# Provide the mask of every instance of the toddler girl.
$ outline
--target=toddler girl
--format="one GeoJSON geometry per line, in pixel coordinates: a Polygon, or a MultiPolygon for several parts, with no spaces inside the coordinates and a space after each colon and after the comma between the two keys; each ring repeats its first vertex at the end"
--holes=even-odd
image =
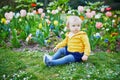
{"type": "Polygon", "coordinates": [[[53,66],[60,65],[73,62],[78,62],[85,61],[87,60],[89,55],[90,55],[90,50],[91,52],[89,41],[87,34],[83,31],[79,31],[81,30],[81,26],[82,20],[77,16],[70,16],[67,21],[66,24],[66,26],[69,30],[70,31],[66,33],[66,36],[64,40],[58,44],[56,46],[53,50],[54,51],[58,51],[52,56],[45,54],[43,58],[44,63],[48,66],[53,66]]]}

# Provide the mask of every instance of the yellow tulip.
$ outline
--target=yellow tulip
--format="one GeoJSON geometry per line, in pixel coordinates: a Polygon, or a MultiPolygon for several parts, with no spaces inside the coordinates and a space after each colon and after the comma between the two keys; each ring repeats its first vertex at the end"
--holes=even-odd
{"type": "Polygon", "coordinates": [[[58,21],[56,19],[54,22],[55,27],[56,26],[58,25],[58,21]]]}
{"type": "Polygon", "coordinates": [[[3,18],[1,19],[1,23],[2,23],[6,24],[6,20],[7,19],[3,18]]]}
{"type": "Polygon", "coordinates": [[[39,29],[42,29],[42,23],[39,24],[39,29]]]}
{"type": "Polygon", "coordinates": [[[47,40],[48,43],[52,42],[50,41],[52,40],[47,40]]]}

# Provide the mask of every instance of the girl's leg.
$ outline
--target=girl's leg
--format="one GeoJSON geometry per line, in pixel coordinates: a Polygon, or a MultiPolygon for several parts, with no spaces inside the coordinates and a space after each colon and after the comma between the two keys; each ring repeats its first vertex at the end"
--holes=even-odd
{"type": "Polygon", "coordinates": [[[74,56],[72,55],[68,55],[66,56],[65,56],[61,58],[54,60],[50,60],[46,61],[47,66],[53,66],[60,65],[72,62],[75,62],[74,56]]]}
{"type": "Polygon", "coordinates": [[[52,56],[52,60],[58,59],[59,58],[63,55],[65,55],[66,49],[65,51],[65,47],[63,48],[58,49],[56,53],[52,56]]]}

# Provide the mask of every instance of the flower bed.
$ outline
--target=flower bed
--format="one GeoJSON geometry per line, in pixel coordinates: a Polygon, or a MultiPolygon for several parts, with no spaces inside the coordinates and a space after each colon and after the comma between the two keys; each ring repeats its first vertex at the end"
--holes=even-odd
{"type": "MultiPolygon", "coordinates": [[[[7,46],[6,42],[10,42],[10,46],[8,47],[21,47],[21,41],[24,42],[26,42],[26,44],[37,43],[42,47],[42,46],[49,47],[54,47],[57,42],[62,40],[65,36],[66,31],[67,31],[65,27],[66,25],[66,19],[71,15],[76,15],[80,17],[83,21],[82,28],[83,31],[87,32],[90,42],[92,50],[95,50],[96,46],[103,50],[110,52],[113,51],[119,51],[120,47],[120,22],[119,11],[111,11],[111,9],[109,6],[105,6],[100,2],[92,3],[88,3],[88,6],[78,6],[78,9],[71,9],[70,6],[65,6],[65,4],[64,4],[60,6],[58,5],[54,7],[52,6],[58,4],[54,2],[53,2],[49,4],[46,13],[42,8],[36,9],[31,8],[30,10],[21,9],[20,11],[16,12],[9,11],[4,13],[4,17],[2,19],[1,17],[0,28],[0,46],[4,47],[7,46]]],[[[32,7],[36,7],[37,4],[31,4],[32,7]]]]}

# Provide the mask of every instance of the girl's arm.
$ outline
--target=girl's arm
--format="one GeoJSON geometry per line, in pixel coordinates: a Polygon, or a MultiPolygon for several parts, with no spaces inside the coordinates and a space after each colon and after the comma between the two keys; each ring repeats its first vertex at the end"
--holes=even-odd
{"type": "Polygon", "coordinates": [[[89,56],[91,51],[89,40],[87,34],[85,34],[87,33],[83,34],[82,39],[84,46],[85,46],[84,53],[86,56],[89,56]]]}

